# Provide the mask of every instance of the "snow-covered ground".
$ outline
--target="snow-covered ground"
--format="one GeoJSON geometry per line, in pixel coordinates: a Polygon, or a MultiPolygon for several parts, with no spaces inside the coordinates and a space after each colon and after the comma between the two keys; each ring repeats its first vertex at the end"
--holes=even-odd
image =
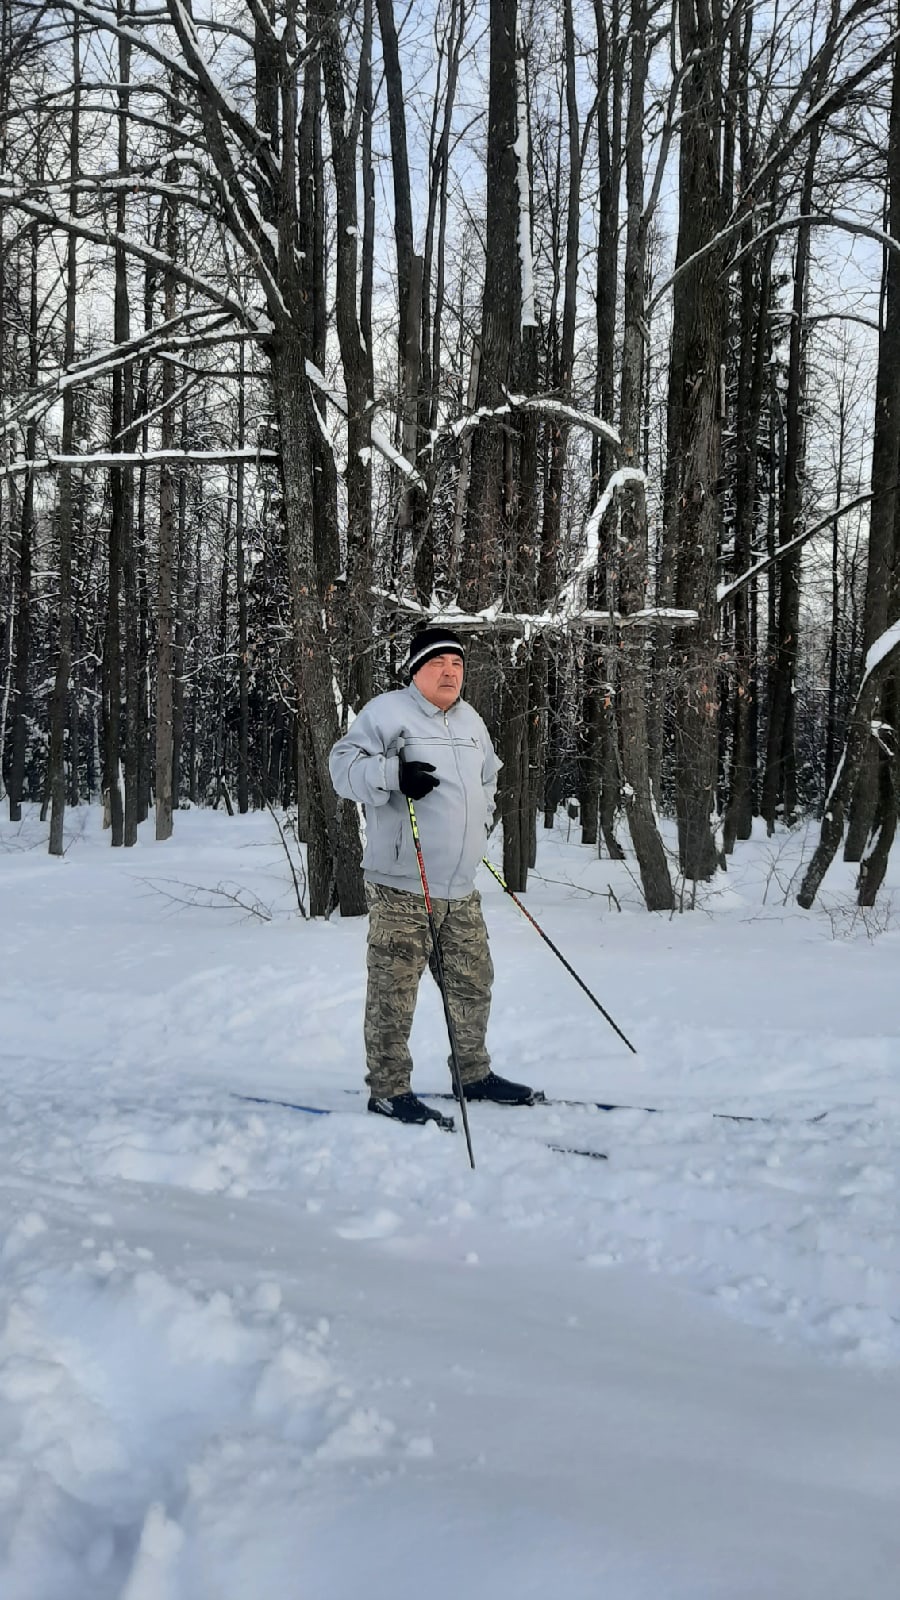
{"type": "MultiPolygon", "coordinates": [[[[181,812],[173,841],[111,852],[94,811],[72,815],[65,860],[50,860],[38,818],[0,826],[0,1592],[12,1600],[457,1600],[896,1600],[900,1584],[900,1256],[898,1252],[898,929],[890,901],[864,921],[853,915],[850,868],[834,867],[822,907],[803,915],[788,897],[804,837],[756,838],[689,916],[647,916],[629,870],[580,847],[564,816],[543,841],[527,904],[640,1050],[633,1058],[486,873],[482,885],[498,975],[491,1033],[495,1067],[559,1095],[620,1101],[661,1111],[471,1108],[477,1171],[468,1170],[463,1140],[366,1117],[359,1094],[365,924],[300,920],[273,820],[181,812]],[[243,1093],[336,1108],[327,1118],[239,1099],[243,1093]],[[606,1162],[552,1150],[554,1144],[607,1152],[606,1162]],[[272,914],[248,918],[218,887],[272,914]]],[[[426,978],[413,1036],[419,1092],[446,1088],[446,1044],[438,995],[426,978]]]]}

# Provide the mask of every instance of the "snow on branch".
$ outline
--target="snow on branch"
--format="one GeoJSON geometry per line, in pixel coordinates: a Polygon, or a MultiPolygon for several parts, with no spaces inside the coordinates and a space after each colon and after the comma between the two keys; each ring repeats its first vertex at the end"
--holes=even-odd
{"type": "Polygon", "coordinates": [[[428,606],[411,597],[394,595],[382,590],[371,591],[394,609],[437,623],[447,623],[465,629],[489,628],[520,634],[526,638],[536,633],[563,633],[574,626],[588,626],[612,630],[645,628],[663,623],[673,627],[690,627],[698,621],[696,610],[667,607],[649,607],[627,614],[589,609],[583,605],[583,588],[598,559],[600,527],[617,491],[630,484],[646,484],[645,474],[638,468],[624,467],[613,473],[585,525],[585,549],[574,571],[562,586],[552,608],[542,613],[504,612],[498,600],[477,612],[465,612],[454,603],[442,604],[435,596],[428,606]]]}
{"type": "Polygon", "coordinates": [[[432,449],[443,435],[458,439],[487,421],[510,415],[515,411],[535,411],[541,414],[555,416],[595,433],[618,448],[622,442],[617,430],[601,418],[560,401],[549,395],[526,396],[508,392],[508,403],[497,407],[482,407],[446,425],[433,436],[432,449]]]}
{"type": "Polygon", "coordinates": [[[731,267],[736,268],[748,254],[769,238],[789,230],[806,226],[835,229],[873,240],[885,250],[900,253],[900,241],[883,230],[850,216],[838,212],[801,214],[782,218],[756,233],[750,243],[732,257],[731,267]]]}
{"type": "Polygon", "coordinates": [[[847,776],[847,765],[854,780],[859,763],[854,757],[850,747],[853,733],[857,731],[856,725],[862,725],[879,740],[882,722],[874,726],[868,711],[874,696],[874,692],[893,656],[900,648],[900,620],[891,625],[870,647],[866,655],[863,675],[858,689],[849,721],[850,729],[824,803],[823,812],[826,819],[830,819],[833,811],[842,816],[845,799],[841,792],[848,787],[847,776]]]}
{"type": "Polygon", "coordinates": [[[863,676],[860,686],[860,691],[869,677],[900,645],[900,619],[889,626],[887,630],[875,640],[866,653],[863,676]]]}
{"type": "Polygon", "coordinates": [[[68,389],[100,378],[146,354],[172,352],[182,349],[193,351],[212,341],[229,343],[242,337],[241,331],[229,327],[232,317],[203,307],[191,309],[187,308],[174,318],[144,330],[127,341],[82,359],[65,370],[61,370],[38,388],[29,391],[0,412],[0,437],[45,415],[68,389]],[[181,335],[174,331],[202,321],[206,325],[181,335]]]}
{"type": "MultiPolygon", "coordinates": [[[[181,81],[196,89],[198,85],[197,77],[171,50],[153,42],[139,25],[141,20],[138,14],[132,19],[138,26],[130,26],[118,19],[114,9],[82,3],[77,0],[57,0],[58,6],[88,23],[92,27],[112,34],[133,46],[176,74],[181,81]]],[[[154,14],[154,22],[159,20],[158,14],[154,14]]]]}
{"type": "MultiPolygon", "coordinates": [[[[408,480],[421,488],[425,488],[425,482],[416,468],[401,452],[396,449],[383,429],[374,424],[369,431],[373,447],[408,480]]],[[[345,395],[331,387],[324,375],[311,360],[306,360],[306,372],[311,383],[346,419],[349,409],[345,395]]]]}
{"type": "Polygon", "coordinates": [[[0,204],[19,210],[50,227],[112,250],[117,248],[170,276],[260,333],[271,332],[271,324],[258,314],[251,318],[247,308],[232,298],[229,294],[172,259],[163,252],[143,243],[133,235],[121,234],[111,229],[93,228],[67,214],[59,214],[50,208],[38,205],[34,201],[10,188],[0,187],[0,204]]]}
{"type": "MultiPolygon", "coordinates": [[[[754,207],[761,204],[757,197],[792,152],[813,129],[846,104],[852,93],[890,57],[900,42],[900,32],[895,31],[878,46],[862,64],[818,99],[772,149],[760,166],[749,176],[731,216],[720,231],[682,264],[661,284],[648,303],[646,313],[648,317],[681,277],[690,272],[708,255],[721,249],[746,228],[754,207]]],[[[804,225],[829,226],[875,239],[887,249],[900,249],[900,241],[853,218],[834,213],[811,216],[796,216],[777,221],[756,233],[742,252],[728,263],[730,271],[747,252],[757,249],[763,240],[782,231],[804,225]]],[[[790,109],[792,114],[802,92],[802,83],[797,86],[790,109]]],[[[808,81],[815,64],[815,58],[805,76],[808,81]]]]}
{"type": "MultiPolygon", "coordinates": [[[[871,55],[863,58],[859,66],[838,82],[832,82],[823,94],[810,105],[792,128],[777,142],[784,126],[777,130],[766,158],[748,178],[742,198],[744,203],[767,187],[772,173],[782,166],[790,154],[805,140],[812,130],[844,106],[858,87],[877,71],[879,67],[891,57],[900,42],[900,32],[895,31],[881,40],[871,55]]],[[[796,110],[807,86],[814,79],[823,51],[835,49],[835,37],[826,33],[825,38],[797,84],[789,106],[790,116],[796,110]]],[[[857,20],[870,7],[863,5],[850,7],[843,20],[844,24],[857,20]]]]}
{"type": "Polygon", "coordinates": [[[872,501],[873,493],[868,491],[833,509],[812,526],[777,548],[774,552],[763,557],[738,577],[717,587],[717,603],[719,607],[723,606],[740,590],[778,561],[794,552],[819,533],[856,509],[872,501]]]}
{"type": "MultiPolygon", "coordinates": [[[[648,317],[681,276],[689,272],[709,254],[725,246],[745,229],[755,207],[761,203],[757,197],[768,186],[771,176],[813,129],[846,104],[852,93],[890,57],[900,42],[900,33],[894,31],[848,76],[832,86],[811,105],[793,127],[784,131],[814,73],[822,49],[834,47],[834,39],[827,39],[797,85],[782,127],[773,138],[773,144],[767,157],[748,178],[733,213],[719,233],[679,266],[652,296],[647,309],[648,317]]],[[[796,216],[779,220],[756,233],[745,248],[728,263],[732,270],[748,251],[754,251],[767,237],[803,225],[830,226],[873,238],[887,249],[900,249],[900,242],[850,217],[829,213],[812,216],[796,216]]],[[[853,7],[850,12],[867,9],[853,7]]]]}
{"type": "Polygon", "coordinates": [[[646,477],[642,470],[630,467],[623,467],[612,474],[588,519],[585,529],[585,548],[577,567],[560,591],[557,604],[560,612],[565,615],[573,614],[578,604],[583,585],[596,567],[598,557],[600,528],[617,490],[629,483],[646,484],[646,477]]]}
{"type": "Polygon", "coordinates": [[[443,603],[435,596],[425,605],[414,597],[374,588],[370,593],[389,608],[412,618],[434,624],[446,624],[462,631],[493,630],[520,635],[527,639],[536,634],[563,633],[581,626],[615,631],[621,629],[641,629],[663,624],[669,627],[691,627],[699,620],[697,611],[668,607],[650,607],[625,615],[615,611],[587,609],[563,615],[559,610],[536,613],[503,611],[497,601],[475,612],[464,611],[453,602],[443,603]]]}
{"type": "Polygon", "coordinates": [[[269,449],[247,449],[196,450],[163,449],[125,452],[101,451],[68,455],[54,454],[32,461],[21,461],[0,467],[0,480],[54,471],[63,468],[82,470],[191,464],[212,465],[242,461],[253,464],[272,463],[279,461],[279,452],[269,449]]]}
{"type": "Polygon", "coordinates": [[[159,417],[176,408],[183,400],[202,380],[202,374],[193,370],[185,381],[157,404],[135,417],[114,438],[113,442],[117,443],[136,435],[138,430],[146,428],[159,417]]]}
{"type": "Polygon", "coordinates": [[[820,838],[807,869],[796,900],[803,909],[810,909],[843,836],[845,815],[854,791],[870,737],[892,754],[883,737],[885,725],[876,715],[878,695],[900,650],[900,621],[895,621],[871,645],[866,656],[863,676],[848,720],[845,741],[823,809],[820,838]]]}
{"type": "Polygon", "coordinates": [[[621,437],[617,430],[601,418],[591,413],[585,412],[549,396],[524,396],[510,394],[510,400],[518,410],[534,411],[551,416],[555,416],[595,433],[617,447],[621,445],[621,437]]]}
{"type": "Polygon", "coordinates": [[[265,130],[257,127],[242,113],[222,84],[214,78],[200,42],[190,5],[178,0],[167,0],[168,14],[190,69],[195,77],[202,106],[213,110],[219,122],[229,128],[270,183],[277,185],[280,167],[265,130]]]}

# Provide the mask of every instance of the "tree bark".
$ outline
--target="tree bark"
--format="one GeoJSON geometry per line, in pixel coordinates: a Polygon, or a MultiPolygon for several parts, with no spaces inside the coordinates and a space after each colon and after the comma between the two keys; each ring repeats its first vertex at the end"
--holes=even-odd
{"type": "MultiPolygon", "coordinates": [[[[322,145],[321,78],[318,54],[313,52],[304,66],[303,101],[298,133],[298,187],[297,229],[301,279],[300,312],[304,343],[313,361],[320,370],[325,369],[327,337],[326,244],[325,202],[326,172],[322,145]]],[[[333,587],[342,567],[338,511],[338,477],[334,453],[320,426],[313,428],[311,451],[315,489],[313,508],[317,583],[321,600],[331,614],[334,609],[333,587]]],[[[325,412],[325,401],[317,399],[314,403],[325,412]]],[[[315,24],[316,12],[311,12],[310,27],[315,24]]]]}
{"type": "MultiPolygon", "coordinates": [[[[35,529],[34,473],[28,469],[25,479],[19,525],[18,576],[18,602],[15,616],[12,738],[11,761],[8,791],[10,821],[21,821],[25,778],[30,708],[29,678],[32,646],[33,548],[35,529]]],[[[36,388],[39,375],[38,278],[38,225],[35,221],[29,230],[30,252],[28,336],[30,387],[36,388]]],[[[31,421],[25,430],[25,463],[34,464],[37,446],[37,422],[31,421]]]]}
{"type": "Polygon", "coordinates": [[[357,708],[373,694],[372,637],[370,592],[372,581],[371,517],[371,420],[367,354],[361,337],[358,294],[358,243],[357,158],[361,101],[348,112],[343,77],[344,54],[340,29],[340,0],[319,0],[321,64],[331,137],[336,190],[336,274],[335,319],[345,383],[347,407],[347,647],[346,680],[351,703],[357,708]]]}
{"type": "MultiPolygon", "coordinates": [[[[670,510],[672,518],[675,605],[698,611],[698,625],[674,647],[675,693],[674,719],[676,811],[681,869],[688,880],[708,879],[718,866],[711,822],[716,803],[718,712],[715,581],[720,511],[722,303],[721,247],[715,247],[681,275],[674,287],[672,353],[670,372],[670,510]]],[[[720,214],[719,178],[721,31],[705,0],[678,0],[682,60],[690,63],[683,80],[677,268],[717,237],[720,214]]]]}
{"type": "Polygon", "coordinates": [[[362,915],[366,909],[360,866],[361,853],[355,808],[338,802],[330,781],[328,757],[340,733],[334,696],[329,649],[317,598],[314,570],[311,463],[308,443],[311,430],[303,344],[297,332],[286,327],[273,343],[271,359],[273,386],[282,443],[282,484],[296,651],[297,688],[304,742],[309,758],[307,779],[311,815],[315,822],[309,858],[310,915],[327,915],[337,901],[343,915],[362,915]]]}
{"type": "MultiPolygon", "coordinates": [[[[437,134],[438,107],[437,94],[429,148],[429,190],[422,269],[422,317],[420,347],[421,351],[424,424],[426,430],[437,427],[441,391],[442,345],[446,274],[446,249],[450,148],[460,64],[467,18],[466,0],[450,0],[449,13],[442,51],[447,56],[447,75],[440,135],[437,134]]],[[[434,463],[430,459],[428,469],[431,479],[434,475],[434,463]]],[[[452,583],[454,575],[452,571],[447,575],[452,583]]]]}
{"type": "MultiPolygon", "coordinates": [[[[249,661],[248,605],[247,592],[245,550],[246,539],[244,462],[239,460],[236,467],[236,487],[235,562],[238,615],[238,808],[241,815],[249,811],[250,774],[249,661]]],[[[243,449],[246,435],[245,368],[244,351],[242,345],[239,372],[238,413],[238,446],[243,449]]]]}
{"type": "MultiPolygon", "coordinates": [[[[735,426],[735,523],[734,568],[737,575],[750,569],[758,512],[759,441],[769,340],[772,247],[764,252],[760,267],[758,287],[754,290],[753,272],[749,258],[741,268],[739,356],[735,426]]],[[[734,603],[734,701],[731,728],[732,743],[730,788],[723,829],[725,852],[730,855],[736,841],[751,836],[756,774],[757,682],[753,633],[754,585],[747,584],[736,593],[734,603]]]]}
{"type": "MultiPolygon", "coordinates": [[[[507,668],[502,680],[501,751],[504,766],[500,776],[499,797],[504,826],[503,845],[504,877],[514,892],[525,892],[534,846],[534,819],[537,802],[537,714],[544,697],[545,660],[540,647],[533,651],[520,647],[515,661],[507,668]]],[[[515,609],[530,610],[541,587],[549,562],[556,571],[556,552],[545,547],[546,521],[540,532],[540,568],[538,572],[537,501],[539,418],[531,411],[514,418],[506,444],[507,497],[511,522],[503,555],[504,586],[515,609]]],[[[530,275],[532,174],[525,52],[520,40],[516,45],[517,110],[516,167],[518,214],[517,244],[520,273],[519,332],[519,366],[515,383],[520,392],[533,393],[538,385],[537,331],[530,301],[526,305],[525,292],[530,275]]]]}
{"type": "MultiPolygon", "coordinates": [[[[779,563],[776,653],[770,677],[766,763],[761,796],[761,811],[771,835],[779,812],[788,827],[796,818],[795,698],[800,616],[800,553],[782,558],[779,563]]],[[[797,534],[802,505],[802,481],[805,457],[805,435],[803,404],[805,384],[806,300],[811,230],[805,224],[798,229],[795,261],[785,425],[784,488],[779,517],[779,545],[787,543],[797,534]]],[[[801,201],[801,213],[805,215],[811,209],[818,141],[812,134],[801,201]]]]}
{"type": "MultiPolygon", "coordinates": [[[[621,435],[624,462],[634,467],[639,463],[644,342],[644,289],[646,270],[646,226],[643,207],[643,135],[648,15],[645,0],[634,0],[632,11],[630,90],[625,146],[627,214],[624,283],[624,322],[621,394],[621,435]]],[[[643,637],[632,633],[631,643],[620,637],[620,692],[619,701],[625,805],[648,910],[672,910],[675,904],[665,851],[655,820],[650,786],[646,684],[647,654],[643,637]]],[[[619,608],[624,616],[641,608],[647,599],[648,529],[644,481],[638,477],[626,482],[620,492],[618,583],[619,608]]]]}
{"type": "MultiPolygon", "coordinates": [[[[880,331],[872,449],[871,482],[873,497],[870,509],[866,590],[863,629],[863,651],[867,651],[897,614],[897,566],[898,476],[900,472],[900,261],[895,250],[885,250],[883,272],[883,324],[880,331]]],[[[877,813],[893,796],[890,756],[882,748],[873,746],[864,752],[856,791],[853,797],[844,854],[848,861],[861,861],[877,813]]],[[[895,51],[887,155],[886,231],[896,238],[900,230],[900,51],[895,51]]],[[[871,867],[866,875],[870,884],[873,876],[871,867]]]]}
{"type": "MultiPolygon", "coordinates": [[[[64,849],[64,824],[66,801],[65,735],[68,722],[69,687],[72,664],[72,577],[73,489],[71,468],[63,467],[59,477],[57,511],[59,562],[59,607],[56,669],[50,716],[49,779],[51,806],[48,850],[51,855],[62,856],[64,849]]],[[[74,17],[72,42],[73,93],[69,144],[70,214],[77,214],[76,184],[79,174],[81,92],[80,19],[74,17]]],[[[68,236],[66,262],[66,298],[63,361],[66,369],[73,364],[76,345],[75,332],[77,308],[77,241],[74,232],[68,236]]],[[[63,455],[72,454],[74,439],[75,397],[71,385],[64,392],[61,448],[63,455]]],[[[77,748],[69,754],[77,761],[77,748]]]]}
{"type": "MultiPolygon", "coordinates": [[[[156,675],[155,790],[155,835],[158,841],[172,836],[174,804],[174,708],[175,602],[177,547],[177,496],[175,472],[166,462],[160,468],[157,590],[156,603],[157,652],[156,675]]],[[[163,450],[174,448],[176,436],[175,396],[177,371],[170,360],[162,362],[162,409],[160,442],[163,450]]],[[[165,225],[165,250],[173,262],[178,252],[178,214],[176,201],[168,196],[163,202],[165,225]]],[[[176,309],[176,286],[173,273],[166,272],[164,282],[164,317],[167,322],[174,317],[176,309]]],[[[167,167],[167,181],[174,189],[179,177],[179,164],[173,148],[167,167]]]]}
{"type": "Polygon", "coordinates": [[[874,712],[884,686],[896,670],[900,641],[896,641],[886,650],[877,664],[865,674],[849,720],[848,731],[834,784],[826,800],[819,843],[808,866],[797,899],[802,908],[809,909],[842,840],[846,813],[870,739],[874,712]]]}
{"type": "MultiPolygon", "coordinates": [[[[596,309],[596,365],[594,395],[594,413],[610,421],[614,415],[618,276],[619,204],[622,162],[623,81],[626,46],[621,34],[619,0],[612,0],[608,23],[606,4],[596,0],[594,5],[598,50],[598,238],[595,286],[596,309]]],[[[615,819],[620,803],[620,771],[616,684],[618,676],[617,652],[611,641],[597,630],[590,630],[587,643],[583,705],[584,739],[597,747],[585,751],[582,796],[582,841],[587,844],[604,843],[612,860],[625,856],[615,836],[615,819]]],[[[591,446],[591,483],[589,503],[592,510],[616,466],[615,449],[610,440],[593,434],[591,446]]],[[[614,511],[612,506],[599,531],[597,569],[589,591],[589,603],[602,607],[607,596],[610,567],[610,538],[614,511]]]]}
{"type": "MultiPolygon", "coordinates": [[[[398,383],[401,451],[408,460],[416,462],[420,447],[423,305],[423,259],[415,255],[403,80],[392,0],[377,0],[389,117],[394,208],[394,229],[398,290],[398,383]]],[[[434,589],[434,548],[426,498],[420,485],[406,480],[396,487],[395,559],[400,561],[408,540],[413,551],[415,591],[426,604],[434,589]]],[[[429,193],[429,213],[433,220],[433,194],[429,193]]]]}
{"type": "MultiPolygon", "coordinates": [[[[486,255],[476,408],[495,409],[514,388],[520,361],[522,284],[518,242],[519,212],[517,140],[517,0],[490,0],[490,48],[486,204],[487,214],[486,255]]],[[[461,561],[461,595],[466,610],[479,610],[494,599],[499,584],[504,550],[508,547],[510,527],[514,525],[515,438],[509,418],[489,418],[478,427],[472,439],[466,538],[461,561]]],[[[470,673],[470,684],[475,687],[476,673],[470,673]]]]}

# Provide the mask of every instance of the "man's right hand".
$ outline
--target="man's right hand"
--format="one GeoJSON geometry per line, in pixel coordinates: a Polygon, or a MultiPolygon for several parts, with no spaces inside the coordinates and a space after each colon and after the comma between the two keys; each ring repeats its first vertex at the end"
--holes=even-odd
{"type": "Polygon", "coordinates": [[[414,760],[405,760],[401,758],[399,765],[399,788],[404,795],[415,801],[420,800],[438,786],[440,780],[434,775],[435,769],[431,763],[414,760]]]}

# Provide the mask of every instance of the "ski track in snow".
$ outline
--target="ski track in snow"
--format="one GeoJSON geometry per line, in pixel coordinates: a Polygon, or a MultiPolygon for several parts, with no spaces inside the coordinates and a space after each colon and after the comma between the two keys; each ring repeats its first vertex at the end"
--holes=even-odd
{"type": "MultiPolygon", "coordinates": [[[[265,817],[231,822],[188,815],[172,847],[109,854],[89,821],[63,864],[40,855],[40,827],[0,831],[0,881],[7,906],[0,946],[0,1201],[0,1592],[5,1600],[208,1600],[277,1592],[296,1596],[295,1497],[330,1507],[355,1483],[374,1489],[428,1470],[435,1450],[427,1403],[410,1404],[401,1375],[360,1373],[348,1327],[303,1286],[289,1254],[304,1239],[317,1263],[371,1260],[371,1269],[474,1271],[506,1258],[570,1267],[601,1300],[610,1269],[665,1276],[791,1352],[891,1381],[900,1363],[897,1033],[887,1031],[898,935],[834,942],[822,921],[759,909],[758,888],[774,870],[762,853],[739,893],[728,881],[710,896],[710,915],[670,923],[537,883],[531,904],[641,1049],[634,1064],[509,904],[485,890],[498,974],[492,1034],[496,1070],[531,1078],[552,1094],[647,1101],[666,1112],[469,1108],[478,1170],[469,1172],[461,1139],[369,1119],[343,1091],[359,1082],[364,925],[290,921],[279,859],[265,817]],[[168,877],[209,884],[244,877],[277,912],[271,924],[246,923],[231,913],[173,908],[142,881],[168,877]],[[327,1119],[236,1101],[233,1091],[276,1095],[336,1108],[327,1119]],[[548,1141],[607,1151],[605,1164],[551,1152],[548,1141]],[[768,1122],[714,1121],[712,1110],[769,1114],[768,1122]]],[[[413,1037],[419,1091],[444,1086],[438,998],[424,987],[413,1037]]],[[[594,887],[588,855],[556,838],[545,847],[546,875],[594,887]]],[[[625,1561],[609,1600],[645,1593],[625,1561]]],[[[600,885],[615,868],[592,861],[600,885]]]]}

